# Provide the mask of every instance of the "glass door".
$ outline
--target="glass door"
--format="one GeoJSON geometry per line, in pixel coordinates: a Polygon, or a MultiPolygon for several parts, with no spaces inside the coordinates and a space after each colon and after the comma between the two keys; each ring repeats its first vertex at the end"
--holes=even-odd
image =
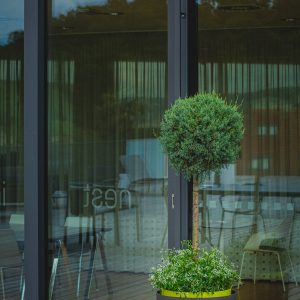
{"type": "Polygon", "coordinates": [[[87,299],[124,299],[128,298],[153,299],[154,293],[148,281],[148,271],[160,260],[160,250],[167,246],[167,160],[157,139],[158,129],[162,115],[167,106],[167,5],[165,0],[150,1],[145,0],[77,1],[49,0],[48,43],[48,104],[49,196],[49,244],[51,271],[49,299],[87,299]]]}
{"type": "Polygon", "coordinates": [[[284,1],[220,1],[199,1],[198,12],[198,40],[199,44],[198,57],[199,91],[217,91],[229,101],[237,101],[244,114],[245,135],[242,145],[241,156],[237,163],[223,170],[219,175],[213,174],[203,188],[201,200],[204,208],[201,218],[201,238],[203,246],[216,246],[227,254],[241,273],[243,283],[239,291],[240,299],[299,299],[300,291],[296,285],[300,274],[299,238],[298,231],[300,220],[299,210],[300,182],[300,158],[299,154],[300,110],[300,13],[299,2],[294,0],[284,1]]]}

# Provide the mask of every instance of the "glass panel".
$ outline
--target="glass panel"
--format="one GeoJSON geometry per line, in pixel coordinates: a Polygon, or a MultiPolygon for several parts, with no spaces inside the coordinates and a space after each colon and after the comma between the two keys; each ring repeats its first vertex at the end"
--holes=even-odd
{"type": "Polygon", "coordinates": [[[202,188],[201,239],[203,246],[215,246],[224,251],[242,272],[243,284],[240,290],[240,299],[295,299],[300,297],[300,290],[294,286],[300,274],[299,237],[300,213],[300,117],[300,43],[300,2],[295,0],[283,1],[220,1],[200,1],[198,9],[199,17],[199,62],[198,66],[199,78],[199,91],[216,91],[231,101],[237,101],[244,113],[245,135],[242,145],[241,157],[236,163],[221,171],[219,176],[213,175],[202,188]],[[244,264],[242,269],[242,258],[245,254],[244,264]]]}
{"type": "Polygon", "coordinates": [[[23,268],[24,232],[24,205],[23,190],[24,186],[23,181],[23,60],[24,0],[0,1],[0,242],[0,283],[1,295],[3,299],[21,299],[21,293],[24,279],[23,268]]]}
{"type": "Polygon", "coordinates": [[[48,0],[49,14],[48,58],[49,168],[50,244],[52,272],[49,295],[54,299],[74,298],[85,299],[89,295],[91,299],[124,299],[128,298],[145,299],[154,297],[154,292],[148,281],[148,272],[160,259],[160,249],[167,246],[167,207],[166,203],[167,163],[157,138],[159,124],[163,113],[167,106],[167,8],[165,0],[148,1],[144,0],[128,1],[113,0],[79,1],[48,0]]]}

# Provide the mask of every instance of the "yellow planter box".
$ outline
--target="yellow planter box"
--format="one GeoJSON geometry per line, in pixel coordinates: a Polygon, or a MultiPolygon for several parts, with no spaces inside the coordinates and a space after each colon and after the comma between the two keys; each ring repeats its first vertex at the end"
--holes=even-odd
{"type": "Polygon", "coordinates": [[[217,291],[213,293],[207,292],[198,293],[184,292],[176,292],[162,289],[161,291],[161,295],[164,296],[176,298],[188,298],[192,299],[194,298],[198,299],[205,298],[213,298],[230,296],[231,294],[231,289],[226,290],[222,291],[217,291]]]}

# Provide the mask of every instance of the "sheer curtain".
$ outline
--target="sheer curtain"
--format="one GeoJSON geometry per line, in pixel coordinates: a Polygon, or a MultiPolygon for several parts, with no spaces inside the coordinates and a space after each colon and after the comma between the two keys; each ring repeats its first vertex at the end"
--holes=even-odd
{"type": "Polygon", "coordinates": [[[73,108],[74,86],[74,74],[75,70],[74,61],[70,60],[50,60],[48,63],[48,121],[49,149],[48,153],[49,157],[49,189],[51,192],[58,191],[63,191],[68,189],[68,179],[72,158],[71,146],[73,142],[73,108]]]}
{"type": "Polygon", "coordinates": [[[23,150],[23,66],[22,57],[17,57],[15,49],[9,54],[5,46],[0,47],[0,167],[1,205],[5,206],[9,205],[13,205],[13,210],[23,209],[23,150]]]}
{"type": "MultiPolygon", "coordinates": [[[[129,38],[127,34],[104,34],[94,37],[67,37],[65,41],[60,37],[51,38],[52,48],[51,59],[48,64],[49,98],[49,137],[51,157],[50,167],[60,174],[55,189],[60,189],[64,187],[63,170],[58,171],[64,164],[70,180],[78,180],[82,179],[99,182],[108,178],[115,178],[119,172],[119,158],[126,150],[126,140],[135,138],[155,138],[161,117],[167,104],[166,85],[166,58],[163,54],[164,50],[140,52],[140,48],[152,42],[145,34],[132,33],[132,43],[124,46],[122,42],[129,38]],[[123,51],[118,51],[119,45],[123,45],[123,51]],[[130,54],[130,61],[127,60],[126,54],[130,54]],[[60,149],[61,144],[65,150],[60,149]],[[65,151],[69,151],[67,156],[65,151]]],[[[148,36],[154,41],[165,34],[159,33],[154,33],[148,36]]]]}

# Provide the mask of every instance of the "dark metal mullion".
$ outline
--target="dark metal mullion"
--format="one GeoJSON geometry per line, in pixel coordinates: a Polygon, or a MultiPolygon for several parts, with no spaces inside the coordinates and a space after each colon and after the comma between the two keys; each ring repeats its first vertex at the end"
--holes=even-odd
{"type": "Polygon", "coordinates": [[[193,95],[197,93],[198,89],[198,7],[195,1],[185,0],[181,0],[184,4],[187,15],[187,23],[185,26],[185,33],[186,39],[181,47],[187,47],[186,54],[187,52],[186,59],[186,64],[188,68],[186,72],[187,83],[186,84],[187,88],[186,93],[189,95],[193,95]]]}
{"type": "MultiPolygon", "coordinates": [[[[168,105],[171,106],[174,102],[174,100],[180,96],[180,74],[181,76],[180,54],[180,0],[168,1],[168,105]]],[[[169,166],[168,171],[168,246],[171,248],[180,246],[181,234],[181,225],[180,202],[180,177],[176,176],[173,169],[169,166]]]]}
{"type": "MultiPolygon", "coordinates": [[[[168,98],[168,102],[171,106],[177,98],[194,94],[197,90],[197,75],[198,70],[197,65],[197,9],[195,1],[187,0],[174,0],[168,2],[168,98]]],[[[181,240],[191,239],[191,229],[192,217],[191,210],[192,184],[180,176],[176,175],[171,167],[169,167],[168,211],[169,219],[169,234],[168,243],[169,247],[180,247],[181,240]]]]}
{"type": "Polygon", "coordinates": [[[48,243],[48,227],[47,208],[48,204],[47,189],[47,112],[46,89],[46,48],[45,44],[46,38],[46,0],[25,0],[24,60],[24,176],[25,230],[25,300],[43,300],[48,298],[48,259],[47,255],[48,243]]]}
{"type": "MultiPolygon", "coordinates": [[[[180,97],[185,97],[190,95],[194,95],[197,91],[198,84],[197,51],[197,8],[196,1],[186,0],[181,0],[181,93],[180,97]]],[[[192,182],[188,182],[181,177],[181,212],[182,216],[181,217],[183,221],[181,227],[181,239],[191,239],[192,233],[192,182]]]]}

